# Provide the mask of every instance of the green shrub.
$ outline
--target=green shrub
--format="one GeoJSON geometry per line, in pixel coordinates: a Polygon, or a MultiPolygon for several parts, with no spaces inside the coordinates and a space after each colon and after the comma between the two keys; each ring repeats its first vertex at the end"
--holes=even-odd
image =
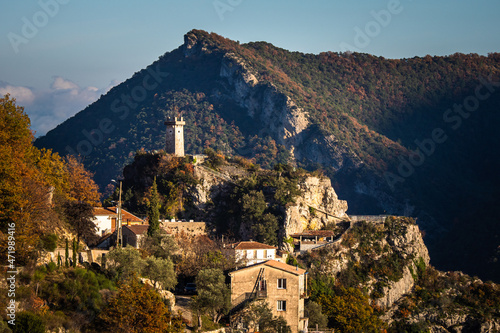
{"type": "Polygon", "coordinates": [[[56,234],[49,234],[42,236],[40,240],[43,249],[49,252],[52,252],[57,248],[57,244],[58,238],[56,234]]]}
{"type": "Polygon", "coordinates": [[[57,266],[54,262],[50,262],[47,266],[47,271],[50,273],[54,272],[57,268],[57,266]]]}
{"type": "Polygon", "coordinates": [[[47,270],[44,265],[39,267],[43,267],[43,269],[39,269],[35,270],[33,277],[33,280],[38,282],[43,281],[46,275],[47,270]]]}
{"type": "Polygon", "coordinates": [[[8,326],[7,322],[6,322],[2,320],[1,322],[0,320],[0,333],[12,333],[12,331],[8,326]]]}
{"type": "Polygon", "coordinates": [[[290,255],[289,255],[287,259],[287,262],[285,262],[289,265],[296,266],[298,265],[298,263],[295,257],[294,257],[290,255]]]}
{"type": "Polygon", "coordinates": [[[17,314],[15,324],[12,328],[14,333],[45,333],[45,325],[41,317],[31,312],[25,311],[17,314]]]}

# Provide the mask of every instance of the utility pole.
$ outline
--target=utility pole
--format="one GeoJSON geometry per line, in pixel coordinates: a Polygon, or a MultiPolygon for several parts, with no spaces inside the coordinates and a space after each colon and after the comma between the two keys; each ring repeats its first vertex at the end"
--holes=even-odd
{"type": "Polygon", "coordinates": [[[119,247],[122,247],[123,243],[122,232],[122,209],[121,207],[122,203],[121,199],[122,193],[122,181],[120,180],[119,199],[117,211],[118,217],[118,223],[117,238],[117,242],[119,247]]]}
{"type": "MultiPolygon", "coordinates": [[[[122,247],[123,243],[122,230],[122,202],[121,198],[122,194],[122,180],[119,180],[119,199],[117,209],[117,245],[118,247],[122,247]]],[[[111,181],[117,184],[116,180],[112,179],[111,181]]]]}

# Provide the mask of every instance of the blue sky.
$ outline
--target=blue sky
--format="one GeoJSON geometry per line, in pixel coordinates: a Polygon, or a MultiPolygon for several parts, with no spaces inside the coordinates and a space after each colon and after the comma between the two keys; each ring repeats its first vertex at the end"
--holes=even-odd
{"type": "Polygon", "coordinates": [[[428,0],[313,0],[308,2],[291,0],[143,0],[26,0],[20,1],[0,0],[2,10],[0,14],[0,94],[10,92],[26,110],[32,121],[32,129],[41,135],[94,101],[113,86],[150,64],[163,54],[176,48],[183,43],[183,35],[193,28],[206,30],[243,43],[251,41],[266,41],[288,50],[312,53],[353,50],[391,58],[401,58],[430,55],[448,55],[456,52],[486,54],[500,51],[500,0],[463,1],[459,0],[432,1],[428,0]]]}

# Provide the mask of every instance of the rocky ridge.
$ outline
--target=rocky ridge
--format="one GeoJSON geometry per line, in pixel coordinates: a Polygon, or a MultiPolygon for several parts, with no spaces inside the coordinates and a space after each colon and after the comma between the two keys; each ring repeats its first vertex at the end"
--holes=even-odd
{"type": "MultiPolygon", "coordinates": [[[[260,137],[270,136],[278,143],[286,147],[291,157],[289,162],[294,163],[301,160],[332,166],[334,170],[353,167],[358,169],[363,163],[356,154],[343,145],[338,144],[338,140],[332,135],[325,136],[315,127],[311,123],[307,112],[302,108],[289,96],[281,91],[273,84],[259,80],[257,71],[253,69],[249,63],[234,53],[228,52],[222,56],[219,73],[221,88],[215,88],[211,97],[219,99],[230,99],[245,110],[249,116],[261,125],[258,135],[260,137]]],[[[211,52],[210,46],[205,39],[199,37],[195,32],[191,31],[185,35],[185,41],[183,48],[185,57],[202,57],[211,52]]]]}

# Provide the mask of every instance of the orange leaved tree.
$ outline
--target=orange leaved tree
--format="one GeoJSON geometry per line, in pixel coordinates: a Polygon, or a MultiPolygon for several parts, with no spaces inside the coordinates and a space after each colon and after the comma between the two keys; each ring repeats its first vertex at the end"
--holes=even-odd
{"type": "Polygon", "coordinates": [[[97,325],[99,329],[104,329],[108,332],[126,333],[180,332],[184,332],[184,326],[179,316],[173,316],[157,292],[149,286],[141,284],[136,277],[132,277],[129,281],[121,285],[117,294],[109,303],[100,314],[97,325]]]}

